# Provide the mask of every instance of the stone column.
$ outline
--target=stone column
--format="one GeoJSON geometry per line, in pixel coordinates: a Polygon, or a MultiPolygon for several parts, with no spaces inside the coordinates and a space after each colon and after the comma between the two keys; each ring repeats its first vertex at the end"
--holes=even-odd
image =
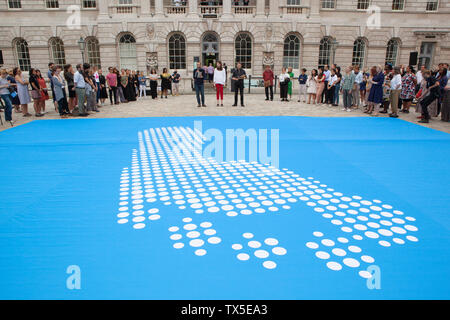
{"type": "Polygon", "coordinates": [[[98,4],[99,14],[102,15],[107,15],[109,12],[108,3],[110,2],[107,0],[99,0],[98,4]]]}
{"type": "Polygon", "coordinates": [[[141,14],[144,15],[149,15],[150,13],[150,0],[141,0],[141,14]]]}
{"type": "Polygon", "coordinates": [[[256,14],[259,15],[265,15],[265,0],[256,0],[256,14]]]}
{"type": "Polygon", "coordinates": [[[280,0],[271,0],[270,3],[270,15],[272,15],[279,16],[280,14],[279,7],[280,3],[280,0]]]}
{"type": "Polygon", "coordinates": [[[231,17],[232,15],[232,1],[230,0],[223,0],[223,10],[222,17],[231,17]]]}
{"type": "Polygon", "coordinates": [[[197,16],[198,14],[198,1],[196,0],[189,0],[189,15],[192,15],[197,16]]]}
{"type": "Polygon", "coordinates": [[[163,15],[164,13],[164,9],[163,0],[155,0],[155,15],[163,15]]]}
{"type": "Polygon", "coordinates": [[[319,1],[313,0],[309,0],[310,12],[311,15],[318,15],[320,14],[320,10],[321,2],[319,1]]]}

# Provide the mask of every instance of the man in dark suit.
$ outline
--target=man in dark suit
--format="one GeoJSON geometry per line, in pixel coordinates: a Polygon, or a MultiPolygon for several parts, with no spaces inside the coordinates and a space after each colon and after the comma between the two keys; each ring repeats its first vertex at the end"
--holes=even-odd
{"type": "Polygon", "coordinates": [[[197,67],[193,72],[194,85],[196,93],[196,98],[198,103],[198,107],[206,107],[205,103],[204,88],[204,81],[206,76],[206,72],[205,71],[201,66],[200,62],[197,62],[197,67]]]}
{"type": "Polygon", "coordinates": [[[244,69],[242,69],[242,64],[238,62],[236,70],[235,68],[232,74],[232,78],[235,82],[235,98],[233,106],[235,107],[237,106],[238,98],[238,93],[240,93],[241,108],[242,107],[244,107],[244,79],[246,79],[247,78],[246,73],[244,69]]]}

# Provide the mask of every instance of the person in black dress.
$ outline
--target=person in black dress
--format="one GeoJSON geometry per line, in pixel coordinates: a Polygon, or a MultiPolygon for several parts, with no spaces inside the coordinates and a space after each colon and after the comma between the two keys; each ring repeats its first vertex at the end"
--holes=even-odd
{"type": "Polygon", "coordinates": [[[150,72],[149,78],[150,80],[150,91],[152,98],[153,99],[157,99],[157,95],[158,77],[156,70],[157,69],[152,68],[150,72]]]}
{"type": "Polygon", "coordinates": [[[108,97],[107,91],[106,86],[107,88],[106,80],[105,76],[102,73],[102,69],[98,69],[99,78],[100,88],[100,101],[102,106],[104,105],[105,101],[108,97]]]}
{"type": "Polygon", "coordinates": [[[128,79],[125,89],[126,93],[127,100],[130,101],[136,101],[136,92],[134,82],[134,78],[131,73],[131,71],[127,69],[126,72],[126,76],[128,79]]]}

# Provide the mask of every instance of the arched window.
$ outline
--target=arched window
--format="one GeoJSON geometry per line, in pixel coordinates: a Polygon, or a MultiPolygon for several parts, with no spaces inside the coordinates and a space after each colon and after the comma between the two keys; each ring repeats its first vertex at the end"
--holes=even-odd
{"type": "Polygon", "coordinates": [[[235,40],[235,62],[238,63],[238,62],[242,64],[242,68],[251,69],[252,63],[252,40],[249,34],[245,33],[239,33],[235,40]]]}
{"type": "Polygon", "coordinates": [[[170,36],[169,41],[169,65],[170,69],[186,69],[186,42],[184,36],[181,34],[177,33],[170,36]]]}
{"type": "Polygon", "coordinates": [[[86,40],[86,47],[87,59],[88,63],[92,66],[96,66],[97,68],[101,68],[101,62],[100,55],[99,44],[98,40],[94,37],[88,37],[86,40]]]}
{"type": "Polygon", "coordinates": [[[392,64],[394,66],[396,65],[397,61],[399,45],[399,43],[396,39],[392,39],[388,42],[386,52],[386,57],[385,62],[388,63],[392,64]]]}
{"type": "Polygon", "coordinates": [[[65,54],[64,45],[63,41],[59,38],[51,38],[49,42],[51,55],[51,61],[57,65],[62,65],[66,64],[65,54]]]}
{"type": "Polygon", "coordinates": [[[365,41],[361,38],[358,38],[354,43],[353,50],[352,65],[358,65],[361,69],[364,65],[365,61],[365,55],[366,45],[365,41]]]}
{"type": "Polygon", "coordinates": [[[18,39],[13,42],[13,45],[15,49],[16,56],[20,69],[24,71],[29,71],[31,67],[31,62],[30,58],[28,45],[26,41],[23,39],[18,39]]]}
{"type": "Polygon", "coordinates": [[[319,58],[318,65],[321,66],[330,65],[331,61],[331,53],[332,47],[331,43],[332,39],[329,37],[325,37],[320,41],[319,52],[319,58]]]}
{"type": "Polygon", "coordinates": [[[136,42],[135,38],[130,34],[123,34],[119,39],[119,51],[120,63],[120,67],[124,69],[136,70],[137,68],[136,42]]]}
{"type": "Polygon", "coordinates": [[[291,67],[294,69],[299,69],[300,47],[300,41],[299,37],[293,34],[291,34],[286,37],[284,41],[283,60],[283,66],[286,67],[291,67]]]}

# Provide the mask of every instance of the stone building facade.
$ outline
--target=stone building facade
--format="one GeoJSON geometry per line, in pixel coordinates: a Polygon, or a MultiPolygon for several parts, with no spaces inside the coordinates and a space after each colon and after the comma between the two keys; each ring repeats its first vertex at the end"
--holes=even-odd
{"type": "Polygon", "coordinates": [[[0,45],[5,67],[21,66],[26,71],[30,66],[46,70],[48,62],[77,64],[83,59],[79,43],[80,37],[87,43],[83,54],[85,61],[104,67],[113,66],[148,71],[150,67],[177,69],[184,75],[190,76],[195,60],[203,64],[220,60],[231,66],[238,60],[242,61],[249,74],[261,76],[264,64],[272,65],[278,74],[283,65],[310,69],[319,65],[335,63],[342,65],[359,64],[365,67],[390,61],[395,64],[409,64],[410,52],[418,52],[420,61],[431,67],[441,61],[450,62],[450,0],[253,0],[249,1],[149,0],[0,0],[0,45]]]}

